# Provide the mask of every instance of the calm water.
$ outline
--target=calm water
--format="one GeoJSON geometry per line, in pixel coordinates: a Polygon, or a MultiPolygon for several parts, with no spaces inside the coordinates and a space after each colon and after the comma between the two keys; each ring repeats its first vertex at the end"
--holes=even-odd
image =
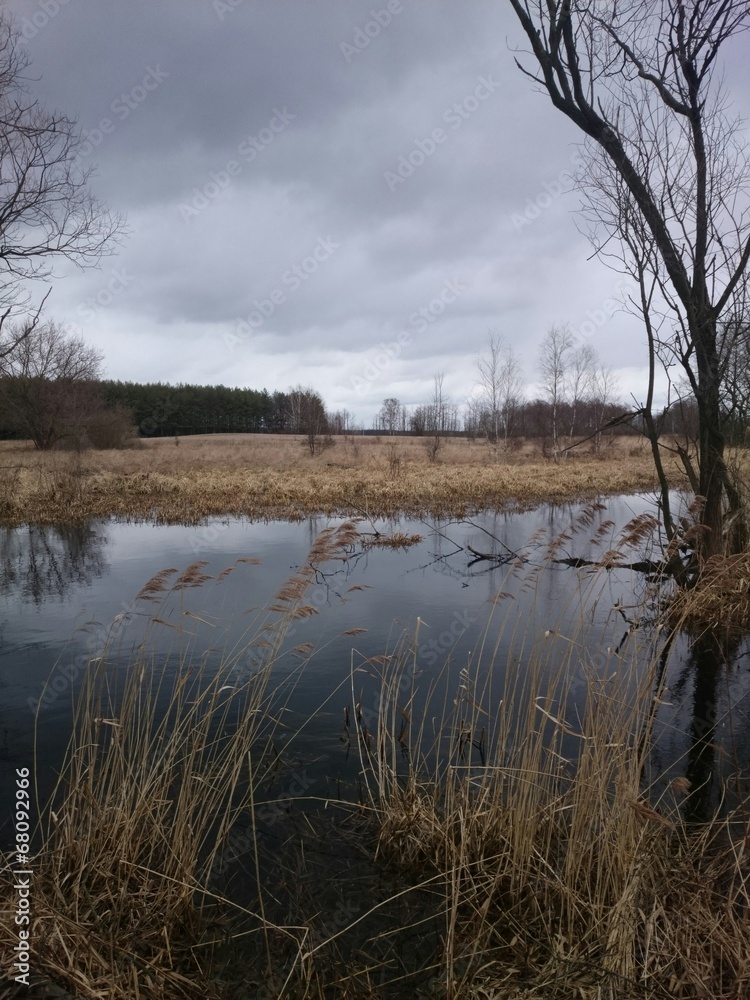
{"type": "MultiPolygon", "coordinates": [[[[590,567],[556,564],[540,570],[547,545],[575,522],[582,507],[559,507],[509,515],[482,515],[468,523],[403,521],[377,529],[421,534],[424,540],[404,551],[351,545],[346,558],[319,565],[306,600],[318,613],[296,623],[286,647],[312,642],[316,651],[303,668],[291,652],[278,661],[277,678],[289,683],[284,718],[294,757],[309,770],[314,796],[353,774],[342,741],[344,707],[356,703],[376,706],[376,670],[366,659],[388,652],[404,634],[413,634],[419,618],[416,708],[423,710],[428,689],[456,690],[463,669],[489,677],[498,688],[506,671],[524,669],[518,657],[508,655],[507,643],[513,630],[540,637],[553,628],[559,634],[547,637],[550,661],[569,652],[566,636],[573,635],[583,609],[590,646],[576,653],[603,676],[621,664],[616,655],[598,655],[595,648],[646,641],[628,634],[627,611],[616,610],[648,592],[644,576],[628,568],[594,576],[590,567]],[[523,567],[474,559],[468,550],[525,556],[523,567]],[[505,623],[497,652],[489,654],[501,629],[505,623]],[[342,634],[354,628],[366,630],[354,636],[342,634]],[[511,595],[492,603],[499,590],[511,595]]],[[[250,643],[277,591],[305,559],[320,530],[342,522],[319,518],[300,523],[216,521],[202,527],[160,526],[99,521],[80,527],[3,529],[0,540],[0,802],[9,802],[16,767],[31,765],[35,738],[44,783],[50,785],[70,733],[72,704],[88,659],[101,653],[108,640],[117,650],[111,669],[124,669],[144,636],[168,671],[187,661],[211,669],[235,649],[234,668],[238,678],[257,668],[259,650],[250,643]],[[180,572],[199,559],[209,579],[159,604],[135,599],[144,584],[159,571],[172,567],[180,572]],[[147,625],[154,614],[167,624],[147,625]]],[[[747,770],[750,756],[750,675],[746,644],[730,650],[731,668],[702,672],[704,684],[696,683],[695,658],[705,654],[677,643],[668,661],[669,698],[660,711],[660,731],[653,767],[669,775],[680,759],[712,773],[714,745],[732,744],[731,761],[747,770]],[[709,724],[694,721],[711,701],[709,724]]],[[[614,543],[618,527],[653,507],[646,497],[614,498],[559,549],[558,557],[596,558],[614,543]]],[[[583,704],[585,685],[573,693],[583,704]]],[[[372,525],[361,521],[359,531],[372,532],[372,525]]]]}

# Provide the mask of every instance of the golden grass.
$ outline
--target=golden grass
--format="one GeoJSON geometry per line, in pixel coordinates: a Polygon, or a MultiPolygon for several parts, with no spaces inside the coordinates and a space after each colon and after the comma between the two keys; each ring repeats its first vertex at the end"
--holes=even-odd
{"type": "MultiPolygon", "coordinates": [[[[338,438],[335,445],[312,458],[304,439],[270,435],[215,435],[179,438],[142,441],[141,447],[117,451],[88,452],[81,456],[62,453],[40,454],[22,443],[0,443],[0,520],[6,524],[78,521],[93,517],[113,516],[176,523],[196,523],[210,516],[235,515],[262,518],[298,519],[314,514],[365,513],[369,516],[462,516],[479,510],[506,507],[526,508],[544,502],[559,502],[652,489],[656,484],[650,454],[638,438],[615,438],[602,457],[574,450],[566,461],[555,464],[542,458],[536,443],[527,442],[494,462],[483,444],[462,439],[447,440],[437,462],[430,462],[422,439],[360,437],[338,438]]],[[[672,464],[670,474],[675,485],[684,485],[682,473],[672,464]]]]}
{"type": "Polygon", "coordinates": [[[670,604],[670,620],[674,628],[684,631],[696,638],[706,633],[714,633],[721,636],[741,638],[747,635],[750,628],[750,550],[738,554],[726,556],[713,556],[707,561],[695,586],[689,589],[682,588],[676,591],[670,604]]]}
{"type": "MultiPolygon", "coordinates": [[[[732,539],[729,544],[729,554],[714,555],[702,566],[700,575],[694,587],[677,589],[670,603],[669,611],[670,623],[675,630],[681,630],[695,638],[711,632],[723,639],[738,640],[750,634],[750,548],[746,537],[743,551],[731,552],[732,539]]],[[[731,455],[729,464],[734,483],[742,500],[744,524],[735,522],[742,535],[747,531],[750,518],[750,477],[744,455],[731,455]]],[[[702,537],[703,530],[700,524],[703,500],[696,498],[688,509],[686,517],[681,518],[681,529],[666,551],[667,559],[684,540],[692,545],[702,537]]],[[[730,530],[728,537],[733,538],[730,530]]]]}

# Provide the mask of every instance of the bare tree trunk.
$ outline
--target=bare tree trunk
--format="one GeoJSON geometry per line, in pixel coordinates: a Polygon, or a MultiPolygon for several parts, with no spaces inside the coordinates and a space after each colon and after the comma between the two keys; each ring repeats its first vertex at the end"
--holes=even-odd
{"type": "MultiPolygon", "coordinates": [[[[725,462],[726,415],[721,408],[727,347],[718,340],[718,329],[742,314],[750,255],[750,215],[747,192],[750,175],[747,152],[739,138],[739,124],[727,115],[725,94],[709,89],[722,46],[750,26],[750,3],[739,0],[633,0],[629,4],[577,2],[573,0],[510,0],[529,44],[536,71],[518,67],[546,90],[553,104],[589,139],[587,171],[580,181],[588,200],[584,213],[592,224],[592,237],[597,253],[619,270],[637,271],[642,284],[647,271],[654,285],[647,298],[642,294],[643,316],[649,335],[650,391],[644,415],[661,488],[666,529],[674,534],[667,488],[653,416],[653,362],[658,353],[668,370],[677,361],[689,382],[699,416],[696,488],[702,500],[703,537],[697,550],[701,562],[746,540],[740,496],[725,462]],[[661,324],[671,335],[659,341],[658,331],[661,324]],[[612,249],[612,239],[619,240],[622,255],[612,249]]],[[[688,473],[694,471],[687,450],[678,448],[688,473]]]]}

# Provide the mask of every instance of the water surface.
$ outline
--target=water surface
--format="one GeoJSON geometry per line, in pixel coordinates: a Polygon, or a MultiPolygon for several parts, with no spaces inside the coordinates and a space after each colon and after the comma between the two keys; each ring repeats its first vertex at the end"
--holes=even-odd
{"type": "MultiPolygon", "coordinates": [[[[357,523],[365,542],[376,531],[423,535],[423,541],[403,550],[352,545],[344,557],[318,565],[305,600],[317,613],[296,622],[276,668],[278,680],[294,678],[285,700],[284,722],[299,762],[312,768],[319,791],[351,773],[342,744],[344,712],[359,703],[376,711],[379,666],[366,661],[393,650],[399,640],[414,643],[415,685],[420,691],[412,707],[424,710],[427,691],[440,688],[444,697],[460,688],[462,670],[491,676],[498,691],[507,671],[524,670],[523,658],[508,651],[512,635],[547,636],[550,662],[570,652],[570,644],[585,619],[587,645],[573,654],[602,675],[622,667],[616,651],[644,638],[629,627],[634,611],[627,609],[647,598],[649,585],[643,574],[627,568],[597,573],[588,566],[545,562],[548,545],[567,531],[556,552],[557,558],[596,559],[616,542],[620,528],[632,518],[654,510],[650,497],[635,496],[609,499],[605,510],[592,510],[581,519],[582,506],[547,507],[521,514],[486,514],[465,522],[357,523]],[[310,658],[291,652],[308,642],[316,649],[310,658]],[[470,550],[503,557],[494,561],[474,558],[470,550]]],[[[44,787],[51,784],[70,733],[73,703],[89,660],[109,647],[111,670],[126,670],[144,637],[168,671],[197,663],[210,671],[229,658],[238,681],[255,671],[264,653],[255,641],[279,590],[304,564],[319,532],[343,519],[313,518],[300,523],[215,520],[199,528],[95,521],[81,527],[27,527],[2,531],[0,573],[0,794],[6,796],[17,766],[30,766],[35,745],[44,787]],[[169,581],[198,560],[207,579],[164,600],[136,599],[146,582],[164,569],[175,569],[169,581]]],[[[748,658],[744,642],[731,651],[731,667],[716,673],[711,691],[695,682],[698,674],[686,642],[677,642],[667,664],[670,695],[660,712],[660,734],[653,765],[666,775],[698,745],[732,742],[731,760],[746,767],[748,760],[748,658]],[[710,722],[695,730],[696,713],[712,698],[710,722]]],[[[587,687],[581,683],[573,693],[582,709],[587,687]]]]}

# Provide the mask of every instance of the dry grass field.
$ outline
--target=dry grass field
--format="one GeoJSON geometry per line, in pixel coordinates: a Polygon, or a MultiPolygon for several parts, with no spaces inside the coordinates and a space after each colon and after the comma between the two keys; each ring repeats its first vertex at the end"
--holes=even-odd
{"type": "MultiPolygon", "coordinates": [[[[544,457],[538,444],[530,440],[496,456],[483,442],[455,439],[444,441],[435,460],[429,458],[426,439],[352,436],[334,439],[334,444],[312,457],[304,438],[278,435],[233,435],[229,434],[143,440],[124,450],[40,453],[24,442],[0,442],[0,520],[7,525],[29,522],[45,523],[111,516],[176,523],[197,523],[209,516],[236,515],[258,518],[301,518],[312,514],[365,513],[373,518],[399,514],[461,516],[478,510],[504,507],[525,508],[544,502],[558,502],[652,489],[656,482],[646,442],[633,436],[606,440],[600,454],[593,454],[589,442],[556,463],[544,457]]],[[[683,485],[683,475],[673,463],[670,474],[675,485],[683,485]]]]}

